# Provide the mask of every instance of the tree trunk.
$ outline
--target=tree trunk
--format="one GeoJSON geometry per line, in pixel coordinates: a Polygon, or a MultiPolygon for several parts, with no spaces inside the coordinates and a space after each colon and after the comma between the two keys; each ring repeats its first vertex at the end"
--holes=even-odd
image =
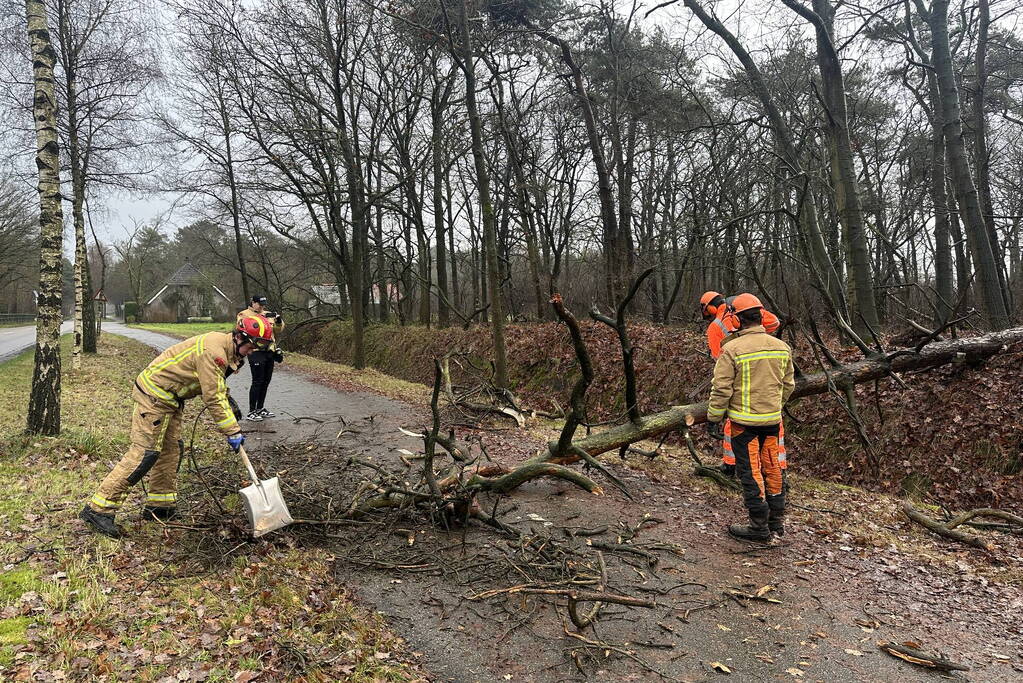
{"type": "Polygon", "coordinates": [[[443,196],[444,150],[442,142],[443,128],[443,113],[447,103],[446,88],[442,98],[439,83],[434,89],[430,102],[431,104],[432,196],[436,251],[435,265],[437,274],[438,300],[438,326],[447,327],[450,323],[450,313],[448,303],[451,295],[448,288],[446,234],[443,196]]]}
{"type": "Polygon", "coordinates": [[[790,128],[776,105],[769,89],[759,68],[749,53],[733,34],[715,17],[711,16],[696,0],[683,0],[685,5],[712,31],[721,37],[742,64],[750,80],[751,87],[761,104],[770,123],[780,155],[788,169],[789,192],[795,194],[802,202],[796,207],[800,220],[800,231],[810,263],[812,275],[837,315],[847,315],[847,310],[841,277],[830,255],[819,222],[813,187],[807,180],[790,128]]]}
{"type": "Polygon", "coordinates": [[[870,257],[849,130],[844,76],[840,59],[833,41],[835,11],[829,0],[813,0],[813,12],[794,0],[782,0],[814,26],[817,45],[817,60],[822,80],[825,117],[829,134],[829,147],[830,163],[836,205],[844,232],[845,251],[850,272],[849,303],[850,322],[861,337],[870,336],[870,329],[880,329],[874,293],[870,257]]]}
{"type": "Polygon", "coordinates": [[[32,55],[34,83],[33,112],[36,134],[36,162],[38,173],[38,192],[40,203],[40,278],[37,305],[37,323],[34,371],[27,415],[26,431],[33,434],[58,435],[61,429],[61,362],[59,345],[60,327],[62,320],[62,247],[63,219],[60,190],[60,166],[57,133],[54,69],[55,56],[47,26],[45,4],[40,0],[26,0],[27,24],[32,55]]]}
{"type": "Polygon", "coordinates": [[[234,171],[232,142],[231,141],[232,131],[230,122],[227,115],[226,104],[221,97],[218,106],[225,142],[225,167],[230,193],[230,201],[232,225],[235,241],[235,250],[238,261],[243,295],[246,306],[251,300],[251,296],[240,226],[240,204],[238,186],[234,171]]]}
{"type": "Polygon", "coordinates": [[[495,367],[494,384],[499,389],[508,388],[506,350],[504,334],[505,318],[501,296],[495,215],[490,189],[490,176],[484,152],[482,121],[478,109],[476,94],[475,56],[468,24],[469,2],[463,2],[460,23],[463,53],[458,61],[466,80],[466,107],[470,125],[472,153],[480,198],[483,233],[483,248],[488,283],[495,367]]]}
{"type": "Polygon", "coordinates": [[[947,192],[945,162],[945,146],[936,81],[932,73],[928,73],[928,77],[931,95],[933,126],[931,157],[931,175],[930,192],[934,209],[935,267],[936,289],[938,296],[937,306],[939,314],[934,322],[936,326],[940,326],[954,314],[952,307],[955,301],[953,282],[953,267],[947,192]]]}
{"type": "Polygon", "coordinates": [[[1005,265],[995,223],[990,176],[990,168],[985,107],[987,75],[987,54],[991,21],[989,0],[978,0],[979,22],[975,63],[976,67],[976,82],[973,97],[973,138],[977,185],[982,212],[995,261],[1004,303],[1007,313],[1012,313],[1011,297],[1006,279],[1005,265]]]}
{"type": "Polygon", "coordinates": [[[950,170],[973,259],[981,305],[990,326],[997,331],[1009,327],[1009,318],[999,278],[999,267],[983,215],[978,194],[966,155],[961,119],[961,110],[949,42],[948,11],[949,0],[934,0],[931,11],[924,16],[931,30],[934,67],[941,101],[941,109],[950,170]]]}
{"type": "Polygon", "coordinates": [[[576,63],[567,41],[545,30],[536,29],[537,35],[559,48],[562,60],[570,70],[572,76],[573,92],[580,106],[587,134],[587,140],[597,177],[602,233],[609,301],[614,302],[614,256],[618,252],[617,241],[618,226],[610,177],[601,142],[593,109],[583,79],[581,70],[576,63]]]}
{"type": "MultiPolygon", "coordinates": [[[[1023,340],[1023,328],[1014,328],[981,336],[931,343],[917,353],[910,349],[892,352],[883,357],[858,361],[822,372],[804,376],[797,379],[792,398],[826,393],[831,385],[841,389],[865,382],[886,378],[891,372],[916,371],[930,369],[953,362],[977,363],[1005,350],[1008,346],[1023,340]]],[[[618,449],[623,446],[706,421],[707,403],[703,402],[673,407],[668,410],[641,417],[638,421],[625,423],[576,441],[572,444],[593,455],[618,449]]],[[[554,458],[549,455],[560,452],[557,441],[551,441],[546,459],[566,464],[579,458],[554,458]]]]}

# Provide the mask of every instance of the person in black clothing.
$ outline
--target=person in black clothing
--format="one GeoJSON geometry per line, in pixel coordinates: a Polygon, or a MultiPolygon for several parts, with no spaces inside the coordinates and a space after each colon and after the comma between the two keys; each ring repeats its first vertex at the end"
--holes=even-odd
{"type": "MultiPolygon", "coordinates": [[[[264,351],[256,351],[249,355],[248,359],[252,375],[252,381],[249,393],[249,412],[246,416],[247,421],[258,421],[277,416],[264,406],[275,363],[283,362],[284,356],[276,344],[275,336],[270,348],[264,351]]],[[[239,323],[244,317],[263,316],[271,322],[274,334],[284,329],[284,322],[280,314],[267,311],[267,297],[256,294],[252,299],[249,307],[237,314],[239,323]]]]}

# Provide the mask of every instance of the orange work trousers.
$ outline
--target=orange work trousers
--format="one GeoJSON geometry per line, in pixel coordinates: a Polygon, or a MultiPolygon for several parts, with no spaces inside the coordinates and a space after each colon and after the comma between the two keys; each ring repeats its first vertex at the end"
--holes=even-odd
{"type": "Polygon", "coordinates": [[[748,426],[732,422],[732,444],[736,459],[736,471],[742,487],[744,502],[752,517],[767,517],[769,509],[777,508],[779,512],[784,509],[784,474],[778,458],[778,443],[779,425],[748,426]]]}
{"type": "MultiPolygon", "coordinates": [[[[722,464],[735,466],[736,462],[732,444],[732,420],[725,418],[723,430],[724,434],[722,445],[722,464]]],[[[784,424],[782,420],[778,425],[778,459],[781,469],[787,469],[787,454],[784,435],[784,424]]]]}

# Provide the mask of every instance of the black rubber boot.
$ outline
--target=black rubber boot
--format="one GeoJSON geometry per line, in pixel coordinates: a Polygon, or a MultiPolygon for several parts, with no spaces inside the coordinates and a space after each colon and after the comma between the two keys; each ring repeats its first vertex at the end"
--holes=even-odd
{"type": "Polygon", "coordinates": [[[729,464],[723,463],[718,466],[718,471],[725,475],[727,477],[732,478],[736,478],[736,466],[733,464],[729,464]]]}
{"type": "Polygon", "coordinates": [[[767,495],[767,501],[769,509],[768,525],[770,532],[780,537],[784,536],[785,501],[783,493],[778,495],[767,495]]]}
{"type": "Polygon", "coordinates": [[[167,522],[176,519],[179,515],[176,507],[165,507],[151,506],[147,505],[143,509],[141,516],[143,521],[156,521],[167,522]]]}
{"type": "Polygon", "coordinates": [[[760,542],[768,542],[771,538],[771,533],[768,527],[767,516],[755,516],[750,514],[750,525],[739,525],[737,524],[728,526],[728,533],[735,538],[742,540],[760,542]]]}
{"type": "Polygon", "coordinates": [[[82,520],[95,531],[115,539],[121,537],[122,533],[115,522],[115,516],[111,514],[105,514],[94,511],[88,504],[82,510],[79,515],[82,520]]]}

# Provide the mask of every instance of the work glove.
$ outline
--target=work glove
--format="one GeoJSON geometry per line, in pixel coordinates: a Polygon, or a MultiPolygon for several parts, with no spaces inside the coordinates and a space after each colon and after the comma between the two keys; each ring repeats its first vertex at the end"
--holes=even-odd
{"type": "Polygon", "coordinates": [[[229,404],[234,415],[235,419],[240,421],[242,418],[242,412],[239,406],[233,397],[229,393],[228,398],[229,404]]]}
{"type": "Polygon", "coordinates": [[[234,453],[238,453],[245,440],[244,434],[238,433],[227,437],[227,440],[234,453]]]}
{"type": "Polygon", "coordinates": [[[283,320],[281,315],[277,313],[274,319],[274,320],[277,325],[279,325],[283,324],[283,320]]]}
{"type": "Polygon", "coordinates": [[[723,440],[724,436],[723,422],[707,422],[707,431],[710,437],[715,440],[723,440]]]}
{"type": "Polygon", "coordinates": [[[284,356],[283,352],[278,349],[273,352],[273,357],[276,363],[284,363],[284,356]]]}

